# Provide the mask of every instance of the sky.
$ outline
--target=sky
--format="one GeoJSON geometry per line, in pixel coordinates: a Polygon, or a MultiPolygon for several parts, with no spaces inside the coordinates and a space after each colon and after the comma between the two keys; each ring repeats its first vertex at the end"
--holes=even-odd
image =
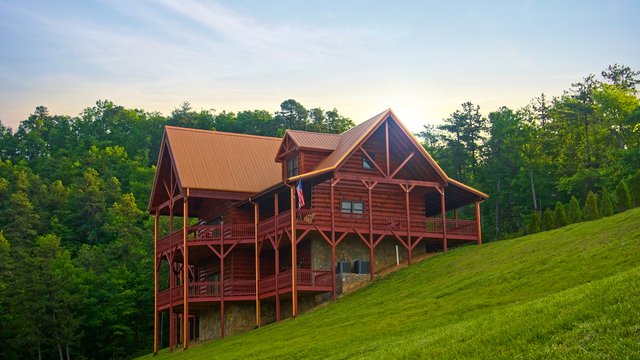
{"type": "Polygon", "coordinates": [[[77,115],[103,98],[125,107],[168,114],[186,100],[197,110],[234,111],[260,109],[276,112],[281,102],[293,98],[308,108],[336,109],[358,123],[390,107],[411,130],[419,131],[424,124],[437,124],[468,100],[480,106],[484,116],[503,105],[518,109],[543,92],[548,96],[559,95],[586,75],[604,70],[609,64],[620,63],[640,71],[640,1],[330,1],[290,1],[108,0],[56,1],[0,0],[0,122],[14,129],[40,105],[47,106],[51,114],[77,115]]]}

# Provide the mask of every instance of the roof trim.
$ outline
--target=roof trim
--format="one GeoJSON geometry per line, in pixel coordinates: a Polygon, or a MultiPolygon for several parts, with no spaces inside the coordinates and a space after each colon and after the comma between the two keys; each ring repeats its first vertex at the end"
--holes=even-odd
{"type": "Polygon", "coordinates": [[[473,193],[478,196],[484,198],[483,200],[489,197],[489,195],[471,187],[451,178],[448,178],[448,182],[452,183],[454,185],[473,193]]]}

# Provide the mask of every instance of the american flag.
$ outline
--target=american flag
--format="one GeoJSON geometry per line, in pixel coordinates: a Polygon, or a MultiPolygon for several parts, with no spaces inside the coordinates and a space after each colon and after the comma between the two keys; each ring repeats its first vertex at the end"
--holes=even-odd
{"type": "Polygon", "coordinates": [[[298,207],[298,209],[302,208],[305,204],[304,196],[303,191],[301,180],[299,179],[297,186],[298,207]]]}

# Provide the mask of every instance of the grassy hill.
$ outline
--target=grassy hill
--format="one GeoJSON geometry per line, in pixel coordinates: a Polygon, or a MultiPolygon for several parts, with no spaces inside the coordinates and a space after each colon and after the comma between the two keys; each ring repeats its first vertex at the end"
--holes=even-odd
{"type": "Polygon", "coordinates": [[[161,353],[159,359],[263,358],[486,358],[640,358],[640,208],[607,218],[506,241],[456,249],[394,273],[357,292],[313,312],[237,336],[194,346],[186,352],[161,353]]]}

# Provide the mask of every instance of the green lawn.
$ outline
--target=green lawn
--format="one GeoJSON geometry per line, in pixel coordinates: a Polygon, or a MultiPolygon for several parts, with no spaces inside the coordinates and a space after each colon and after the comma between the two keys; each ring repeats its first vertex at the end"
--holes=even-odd
{"type": "Polygon", "coordinates": [[[640,359],[640,208],[607,218],[525,237],[478,246],[466,246],[429,259],[377,280],[371,285],[313,312],[237,336],[194,346],[185,352],[170,354],[163,349],[159,359],[266,358],[505,358],[605,358],[640,359]]]}

